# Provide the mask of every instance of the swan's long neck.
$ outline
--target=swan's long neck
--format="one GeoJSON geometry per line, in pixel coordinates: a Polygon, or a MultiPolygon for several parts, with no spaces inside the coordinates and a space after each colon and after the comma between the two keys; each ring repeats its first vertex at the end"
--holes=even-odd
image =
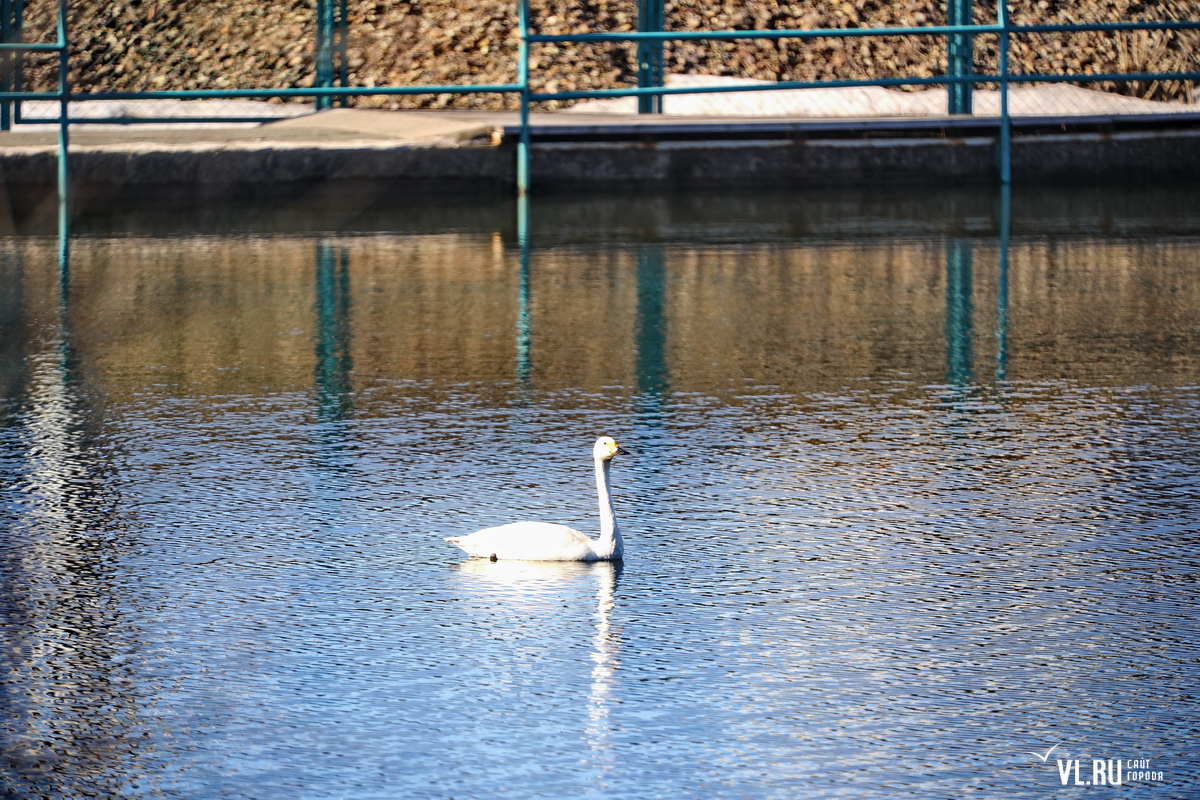
{"type": "Polygon", "coordinates": [[[601,523],[600,537],[595,546],[598,555],[605,558],[622,558],[623,543],[620,531],[616,521],[609,486],[609,472],[611,464],[610,460],[596,459],[595,466],[601,523]]]}

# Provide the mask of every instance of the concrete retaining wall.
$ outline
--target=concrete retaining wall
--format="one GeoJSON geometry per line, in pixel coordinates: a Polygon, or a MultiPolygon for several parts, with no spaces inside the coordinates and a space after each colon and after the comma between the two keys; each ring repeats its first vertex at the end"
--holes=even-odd
{"type": "MultiPolygon", "coordinates": [[[[531,179],[536,191],[739,189],[841,186],[990,184],[998,180],[993,137],[961,138],[888,138],[791,141],[546,142],[532,146],[531,179]]],[[[184,203],[234,197],[243,200],[310,190],[314,183],[345,181],[384,182],[393,191],[413,195],[497,194],[515,192],[515,148],[506,146],[412,147],[162,147],[99,148],[71,152],[71,169],[77,204],[118,202],[124,197],[158,194],[184,203]]],[[[1016,137],[1012,149],[1013,181],[1020,184],[1193,181],[1200,179],[1200,129],[1106,134],[1086,133],[1016,137]]],[[[0,156],[0,167],[13,211],[30,211],[54,192],[56,159],[52,148],[6,148],[0,156]]]]}

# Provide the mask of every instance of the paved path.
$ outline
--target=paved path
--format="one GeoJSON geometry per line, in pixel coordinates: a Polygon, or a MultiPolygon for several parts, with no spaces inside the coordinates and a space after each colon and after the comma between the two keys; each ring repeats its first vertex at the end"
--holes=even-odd
{"type": "MultiPolygon", "coordinates": [[[[127,125],[103,124],[72,125],[71,144],[83,148],[127,147],[135,151],[151,145],[159,149],[172,147],[257,148],[267,145],[319,147],[326,146],[392,147],[401,145],[452,146],[478,138],[490,139],[493,129],[517,122],[517,113],[454,111],[391,111],[348,109],[334,109],[264,124],[226,123],[131,124],[127,125]]],[[[16,126],[15,130],[0,134],[0,148],[52,146],[57,143],[57,126],[40,124],[16,126]]]]}
{"type": "MultiPolygon", "coordinates": [[[[975,116],[945,116],[944,93],[814,89],[691,96],[701,104],[685,105],[683,96],[668,98],[667,115],[636,115],[626,105],[582,105],[565,112],[532,114],[535,149],[530,162],[532,186],[579,191],[636,186],[684,190],[692,188],[990,182],[996,179],[997,118],[992,109],[996,93],[978,92],[975,116]],[[800,98],[808,106],[785,105],[800,98]]],[[[96,198],[165,191],[215,198],[332,181],[384,181],[411,193],[512,192],[516,183],[516,158],[510,146],[520,119],[515,111],[333,109],[313,114],[307,106],[242,102],[234,112],[243,117],[271,114],[280,118],[265,124],[178,121],[167,124],[80,124],[71,126],[72,177],[80,184],[96,187],[96,198]]],[[[1014,180],[1051,183],[1197,179],[1200,174],[1200,115],[1193,106],[1154,103],[1067,87],[1021,87],[1013,95],[1015,121],[1012,158],[1014,180]]],[[[53,188],[56,171],[57,127],[43,123],[0,134],[0,180],[17,199],[53,188]]],[[[105,103],[79,101],[80,111],[98,119],[162,115],[156,101],[105,103]]],[[[173,112],[193,120],[229,110],[224,101],[177,102],[173,112]]],[[[27,117],[55,113],[28,103],[27,117]]]]}
{"type": "MultiPolygon", "coordinates": [[[[518,125],[517,112],[336,109],[314,114],[308,105],[223,100],[219,101],[102,101],[73,103],[72,114],[93,118],[175,116],[180,120],[170,124],[73,124],[71,144],[80,149],[143,151],[181,149],[259,149],[265,146],[319,148],[423,146],[439,147],[498,143],[504,129],[518,125]],[[204,115],[279,116],[281,120],[267,123],[194,123],[186,120],[204,115]]],[[[813,89],[685,95],[665,98],[665,115],[637,115],[634,97],[583,102],[561,113],[533,113],[532,120],[537,127],[569,126],[590,128],[703,124],[766,124],[823,120],[945,119],[945,91],[903,92],[877,87],[813,89]]],[[[1051,116],[1055,117],[1196,112],[1200,106],[1153,102],[1065,85],[1015,87],[1010,96],[1010,112],[1015,116],[1051,116]]],[[[55,146],[56,126],[34,123],[0,134],[0,149],[11,152],[55,146]]],[[[723,76],[669,76],[668,86],[730,85],[763,82],[723,76]]],[[[975,91],[975,111],[981,117],[999,115],[999,99],[996,91],[975,91]]],[[[55,103],[26,102],[26,118],[49,117],[58,110],[55,103]]]]}

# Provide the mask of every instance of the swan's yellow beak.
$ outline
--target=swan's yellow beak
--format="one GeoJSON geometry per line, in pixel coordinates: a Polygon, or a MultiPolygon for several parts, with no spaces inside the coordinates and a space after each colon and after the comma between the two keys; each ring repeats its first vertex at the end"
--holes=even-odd
{"type": "Polygon", "coordinates": [[[609,447],[611,455],[629,455],[628,451],[621,447],[614,441],[610,445],[609,447]]]}

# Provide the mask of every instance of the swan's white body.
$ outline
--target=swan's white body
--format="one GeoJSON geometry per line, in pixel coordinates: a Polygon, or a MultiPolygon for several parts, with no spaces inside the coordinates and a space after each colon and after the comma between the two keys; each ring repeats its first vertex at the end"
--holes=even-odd
{"type": "Polygon", "coordinates": [[[595,540],[576,530],[564,525],[535,522],[517,522],[485,529],[460,537],[450,537],[446,539],[474,557],[490,558],[494,560],[555,561],[585,561],[620,560],[623,556],[623,541],[615,519],[609,487],[609,470],[612,458],[618,454],[626,454],[611,437],[600,437],[593,448],[601,522],[600,538],[595,540]]]}

